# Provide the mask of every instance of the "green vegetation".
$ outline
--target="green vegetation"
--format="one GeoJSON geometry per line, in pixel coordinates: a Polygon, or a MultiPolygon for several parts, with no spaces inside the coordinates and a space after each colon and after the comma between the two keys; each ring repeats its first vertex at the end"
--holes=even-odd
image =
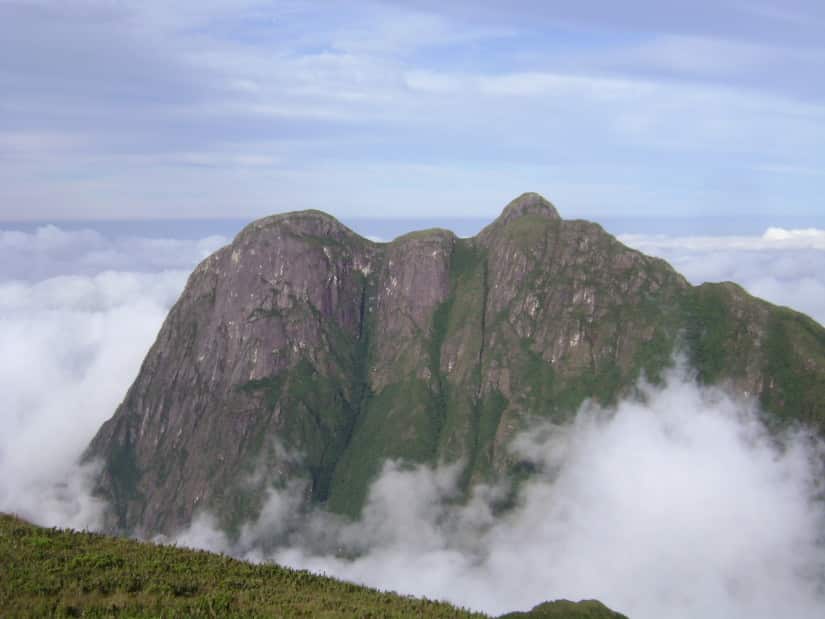
{"type": "Polygon", "coordinates": [[[775,306],[750,296],[737,285],[728,282],[719,284],[704,284],[691,290],[684,303],[686,322],[685,342],[692,364],[698,371],[701,382],[714,383],[726,380],[743,380],[750,374],[758,373],[765,377],[759,385],[760,390],[755,393],[767,414],[764,420],[776,428],[800,422],[825,432],[825,412],[822,407],[825,396],[825,383],[821,378],[825,369],[825,330],[809,317],[787,308],[775,306]]]}
{"type": "MultiPolygon", "coordinates": [[[[81,532],[36,527],[12,516],[0,514],[0,617],[97,617],[120,616],[135,617],[417,617],[484,618],[483,614],[470,612],[445,603],[384,592],[274,565],[254,565],[217,554],[81,532]]],[[[562,612],[550,615],[520,614],[512,616],[569,618],[590,617],[622,617],[614,614],[580,614],[576,603],[558,602],[536,608],[559,608],[562,612]]],[[[580,606],[585,610],[598,603],[587,601],[580,606]]]]}
{"type": "Polygon", "coordinates": [[[352,516],[358,515],[364,502],[370,482],[378,475],[385,460],[389,458],[401,459],[410,462],[429,462],[433,458],[438,421],[431,405],[432,397],[427,383],[414,377],[406,377],[375,393],[370,393],[364,402],[354,428],[351,440],[336,469],[331,492],[327,505],[331,510],[352,516]]]}
{"type": "MultiPolygon", "coordinates": [[[[249,476],[263,463],[273,466],[278,465],[276,461],[267,462],[267,456],[271,460],[274,454],[264,454],[264,448],[268,446],[267,439],[272,433],[271,425],[277,423],[278,437],[284,447],[300,446],[303,465],[309,474],[313,495],[321,502],[328,497],[335,467],[347,443],[357,412],[350,393],[345,392],[332,378],[321,372],[308,358],[302,358],[290,369],[278,375],[246,382],[236,387],[240,391],[258,395],[270,414],[261,417],[245,449],[245,460],[249,476]],[[278,406],[293,413],[273,421],[271,413],[278,406]]],[[[225,504],[228,508],[222,516],[231,533],[236,529],[258,511],[247,509],[256,502],[250,496],[263,495],[259,488],[247,488],[240,484],[229,491],[225,504]]],[[[357,388],[352,388],[355,398],[361,397],[357,388]]]]}
{"type": "Polygon", "coordinates": [[[2,515],[0,521],[0,612],[3,617],[18,616],[98,617],[118,615],[136,617],[483,617],[443,603],[386,593],[320,576],[272,565],[254,565],[216,554],[109,537],[90,533],[38,528],[13,517],[2,515]]]}
{"type": "Polygon", "coordinates": [[[726,290],[723,286],[706,284],[693,289],[686,300],[687,326],[686,337],[692,365],[698,369],[703,382],[711,383],[717,380],[729,367],[731,354],[736,353],[730,347],[730,337],[733,330],[733,318],[731,314],[730,300],[726,290]]]}
{"type": "Polygon", "coordinates": [[[825,363],[825,331],[809,317],[785,308],[775,308],[767,328],[765,366],[766,374],[773,377],[772,389],[765,390],[762,395],[762,403],[766,409],[777,412],[780,423],[800,421],[814,427],[825,428],[825,414],[819,405],[825,400],[825,383],[821,378],[825,363]],[[787,346],[789,341],[798,342],[796,347],[787,346]]]}
{"type": "Polygon", "coordinates": [[[410,232],[400,235],[391,242],[396,243],[401,243],[412,240],[423,240],[427,241],[439,236],[446,236],[451,237],[455,234],[449,230],[442,228],[429,228],[410,232]]]}
{"type": "Polygon", "coordinates": [[[627,619],[625,615],[612,611],[596,600],[588,600],[576,603],[565,600],[560,600],[553,602],[544,603],[535,607],[529,612],[515,612],[504,615],[500,619],[627,619]]]}

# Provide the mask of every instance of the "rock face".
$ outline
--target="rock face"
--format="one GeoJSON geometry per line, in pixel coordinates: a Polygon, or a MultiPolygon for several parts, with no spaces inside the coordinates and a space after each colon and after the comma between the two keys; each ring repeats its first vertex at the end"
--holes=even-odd
{"type": "Polygon", "coordinates": [[[111,505],[108,529],[123,533],[170,534],[189,523],[196,509],[210,509],[229,532],[259,513],[265,489],[305,479],[307,500],[353,515],[361,508],[368,485],[388,458],[417,462],[464,462],[464,485],[521,470],[505,445],[533,417],[566,419],[589,397],[607,405],[631,390],[642,373],[656,382],[677,349],[686,352],[704,383],[722,383],[744,396],[758,398],[777,423],[797,420],[825,428],[825,330],[810,318],[753,298],[733,283],[691,285],[663,261],[625,247],[595,223],[562,220],[551,204],[537,194],[524,194],[509,204],[500,217],[472,239],[462,239],[440,228],[412,233],[385,244],[366,241],[325,213],[309,211],[272,216],[249,224],[231,243],[199,264],[169,315],[122,404],[93,439],[85,457],[104,461],[98,489],[111,505]]]}

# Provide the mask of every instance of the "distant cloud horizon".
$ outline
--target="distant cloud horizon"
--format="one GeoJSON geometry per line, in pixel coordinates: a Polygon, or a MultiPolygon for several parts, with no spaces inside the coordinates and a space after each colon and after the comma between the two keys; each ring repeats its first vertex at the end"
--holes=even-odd
{"type": "MultiPolygon", "coordinates": [[[[825,325],[825,228],[787,228],[769,226],[760,234],[691,234],[688,229],[682,233],[617,233],[617,238],[626,245],[666,260],[694,285],[706,282],[732,281],[741,285],[750,293],[775,304],[791,306],[825,325]]],[[[19,228],[0,228],[0,282],[36,282],[60,276],[94,276],[106,272],[129,272],[144,273],[170,269],[186,271],[219,247],[228,243],[244,224],[233,219],[227,226],[208,227],[212,234],[199,238],[175,237],[175,232],[187,227],[187,222],[180,222],[176,228],[170,228],[160,221],[142,226],[143,235],[133,234],[131,225],[121,222],[89,223],[74,227],[45,224],[32,224],[19,228]]],[[[428,219],[385,220],[374,218],[346,222],[359,233],[374,241],[387,242],[401,234],[428,226],[428,219]]],[[[461,235],[474,235],[488,221],[479,219],[452,219],[454,231],[461,235]]],[[[635,228],[626,220],[615,220],[613,228],[635,228]]],[[[13,297],[0,301],[0,308],[8,305],[13,297]]],[[[710,226],[696,225],[701,230],[710,226]]]]}

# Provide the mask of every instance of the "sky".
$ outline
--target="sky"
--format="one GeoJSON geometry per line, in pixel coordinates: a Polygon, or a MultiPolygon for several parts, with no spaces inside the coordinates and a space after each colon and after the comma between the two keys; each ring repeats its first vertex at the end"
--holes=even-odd
{"type": "Polygon", "coordinates": [[[493,217],[508,200],[525,191],[539,191],[556,204],[564,217],[773,217],[772,225],[789,226],[783,217],[822,218],[825,170],[825,5],[818,0],[720,0],[545,3],[535,0],[452,2],[374,0],[365,2],[234,0],[125,1],[103,0],[0,0],[0,221],[249,218],[290,210],[315,207],[341,217],[493,217]]]}

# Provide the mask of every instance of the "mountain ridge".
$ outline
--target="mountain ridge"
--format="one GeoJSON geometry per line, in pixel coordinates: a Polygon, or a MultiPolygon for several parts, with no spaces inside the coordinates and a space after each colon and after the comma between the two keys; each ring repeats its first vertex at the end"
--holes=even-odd
{"type": "Polygon", "coordinates": [[[110,502],[107,530],[142,534],[173,533],[188,524],[198,509],[212,510],[229,532],[255,516],[267,488],[305,480],[306,500],[352,516],[359,512],[369,485],[387,458],[416,463],[465,462],[464,487],[502,476],[518,476],[519,464],[506,447],[528,418],[569,419],[587,398],[608,406],[630,392],[642,373],[655,383],[680,348],[685,351],[702,382],[724,384],[731,390],[760,401],[776,423],[803,422],[822,430],[824,420],[825,336],[821,327],[803,315],[759,301],[732,284],[691,285],[665,262],[624,246],[595,223],[562,219],[550,201],[529,192],[510,202],[496,219],[473,238],[462,238],[442,229],[411,232],[386,243],[370,242],[320,210],[273,215],[250,223],[228,244],[197,266],[163,326],[126,398],[92,441],[84,457],[104,462],[96,491],[110,502]]]}

